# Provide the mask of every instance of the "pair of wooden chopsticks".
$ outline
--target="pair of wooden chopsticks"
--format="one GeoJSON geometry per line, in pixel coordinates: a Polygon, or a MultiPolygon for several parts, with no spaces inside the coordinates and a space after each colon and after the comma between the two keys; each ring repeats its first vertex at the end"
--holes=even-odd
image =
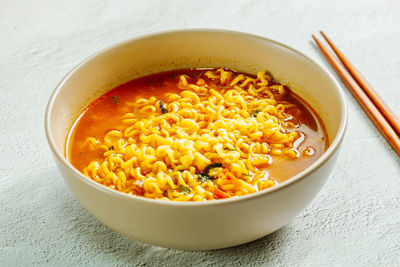
{"type": "Polygon", "coordinates": [[[400,121],[399,119],[361,74],[344,56],[326,35],[326,34],[320,31],[321,34],[338,57],[337,59],[313,34],[312,36],[319,48],[345,84],[349,90],[371,120],[387,141],[397,153],[400,157],[400,121]]]}

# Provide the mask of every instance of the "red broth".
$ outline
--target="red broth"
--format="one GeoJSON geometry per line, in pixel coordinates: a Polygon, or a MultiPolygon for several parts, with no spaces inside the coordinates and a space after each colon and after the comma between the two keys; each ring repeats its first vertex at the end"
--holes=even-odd
{"type": "MultiPolygon", "coordinates": [[[[97,160],[102,161],[104,150],[92,150],[84,149],[82,145],[88,137],[93,137],[102,140],[106,133],[111,130],[123,130],[126,126],[121,123],[121,119],[124,114],[131,111],[132,107],[127,103],[133,103],[139,98],[147,98],[154,96],[158,99],[164,100],[164,94],[168,92],[179,94],[181,90],[176,87],[179,75],[186,74],[194,79],[202,76],[207,69],[186,69],[164,72],[150,75],[130,81],[115,88],[106,93],[91,103],[82,113],[72,128],[66,146],[66,157],[72,164],[76,168],[81,171],[92,161],[97,160]]],[[[301,157],[297,159],[292,159],[282,156],[273,156],[273,163],[265,167],[276,182],[282,182],[300,172],[309,166],[319,158],[328,147],[328,137],[323,123],[312,107],[297,95],[287,88],[287,93],[278,101],[284,101],[295,104],[299,108],[294,111],[289,110],[286,112],[293,116],[292,122],[296,124],[295,130],[302,133],[304,137],[298,147],[301,157]],[[313,155],[305,155],[305,150],[313,155]]]]}

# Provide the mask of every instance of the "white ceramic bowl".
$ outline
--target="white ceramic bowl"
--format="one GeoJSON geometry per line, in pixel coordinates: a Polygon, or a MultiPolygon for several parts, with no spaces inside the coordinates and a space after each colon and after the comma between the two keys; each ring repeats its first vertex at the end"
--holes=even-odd
{"type": "Polygon", "coordinates": [[[87,59],[75,67],[59,84],[50,98],[46,113],[45,122],[46,134],[57,164],[68,186],[82,205],[94,216],[110,228],[135,239],[164,247],[193,250],[217,249],[245,243],[257,239],[275,231],[286,224],[303,210],[317,194],[329,176],[334,165],[345,130],[347,119],[347,113],[343,94],[337,82],[327,71],[305,55],[283,44],[261,37],[238,32],[211,30],[185,30],[159,33],[132,39],[112,46],[87,59]],[[272,72],[276,80],[289,85],[291,89],[312,105],[325,123],[330,141],[330,147],[315,163],[294,177],[270,189],[237,198],[197,203],[160,201],[133,196],[118,192],[101,185],[86,177],[66,161],[64,150],[69,129],[79,114],[91,101],[118,85],[138,77],[167,70],[184,68],[215,67],[219,66],[254,74],[259,70],[264,69],[272,72]]]}

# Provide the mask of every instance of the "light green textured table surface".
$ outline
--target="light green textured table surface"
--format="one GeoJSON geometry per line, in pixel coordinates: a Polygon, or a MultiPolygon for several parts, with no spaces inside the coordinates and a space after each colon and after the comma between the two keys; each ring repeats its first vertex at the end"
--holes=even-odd
{"type": "Polygon", "coordinates": [[[294,266],[316,265],[357,266],[400,266],[400,160],[372,125],[347,91],[346,95],[350,113],[348,130],[340,156],[332,176],[313,203],[288,225],[275,233],[249,244],[223,250],[202,252],[186,252],[151,246],[124,237],[107,228],[85,211],[66,187],[51,157],[43,129],[43,117],[48,98],[59,80],[78,62],[102,48],[119,41],[146,33],[170,29],[195,28],[217,28],[244,31],[278,40],[296,48],[323,64],[328,65],[311,42],[310,34],[324,29],[368,79],[396,113],[400,115],[400,2],[364,0],[359,6],[353,1],[312,1],[92,1],[64,0],[12,1],[0,0],[0,149],[0,266],[26,266],[42,264],[51,266],[104,265],[170,266],[209,265],[241,266],[245,265],[294,266]]]}

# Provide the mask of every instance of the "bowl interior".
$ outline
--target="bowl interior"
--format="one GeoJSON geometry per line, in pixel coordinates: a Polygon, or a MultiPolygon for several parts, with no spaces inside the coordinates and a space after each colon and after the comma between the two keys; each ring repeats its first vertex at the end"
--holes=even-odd
{"type": "Polygon", "coordinates": [[[302,54],[277,42],[255,36],[242,33],[221,31],[178,31],[152,35],[130,40],[106,49],[91,57],[75,67],[59,85],[53,95],[49,103],[46,122],[49,138],[53,141],[59,154],[64,155],[65,145],[68,133],[74,121],[87,105],[95,99],[116,86],[141,76],[164,71],[184,68],[225,67],[239,71],[255,74],[260,70],[267,70],[271,72],[276,80],[287,85],[310,104],[317,112],[325,124],[331,144],[335,142],[339,133],[343,130],[346,113],[342,94],[336,82],[324,69],[302,54]]]}

